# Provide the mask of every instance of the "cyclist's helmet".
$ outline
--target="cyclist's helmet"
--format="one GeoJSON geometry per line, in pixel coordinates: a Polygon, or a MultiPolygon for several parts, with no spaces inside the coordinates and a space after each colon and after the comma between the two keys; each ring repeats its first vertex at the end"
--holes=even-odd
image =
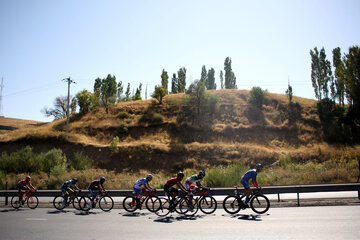
{"type": "Polygon", "coordinates": [[[25,180],[28,182],[32,179],[31,178],[30,176],[26,176],[25,180]]]}
{"type": "Polygon", "coordinates": [[[180,172],[177,173],[177,178],[179,179],[183,179],[184,177],[184,173],[180,171],[180,172]]]}
{"type": "Polygon", "coordinates": [[[145,179],[152,180],[153,177],[152,174],[149,174],[145,177],[147,178],[145,179]]]}
{"type": "Polygon", "coordinates": [[[256,165],[256,169],[258,169],[262,170],[263,169],[263,165],[259,163],[257,164],[256,165]]]}
{"type": "Polygon", "coordinates": [[[205,171],[201,170],[198,175],[199,178],[201,178],[205,177],[206,173],[205,175],[205,171]]]}
{"type": "Polygon", "coordinates": [[[101,178],[100,176],[100,181],[101,183],[105,182],[106,178],[102,176],[101,178]]]}
{"type": "Polygon", "coordinates": [[[72,179],[73,183],[77,183],[78,179],[76,178],[74,178],[72,179]]]}

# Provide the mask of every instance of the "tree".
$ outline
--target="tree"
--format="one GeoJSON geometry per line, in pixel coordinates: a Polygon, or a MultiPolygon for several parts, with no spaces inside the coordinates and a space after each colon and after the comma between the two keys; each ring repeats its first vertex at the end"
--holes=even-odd
{"type": "Polygon", "coordinates": [[[130,83],[128,83],[127,89],[125,93],[125,101],[129,101],[132,99],[130,98],[131,92],[130,87],[130,83]]]}
{"type": "Polygon", "coordinates": [[[333,65],[335,68],[335,73],[334,71],[335,78],[336,96],[338,99],[339,103],[343,105],[344,107],[345,91],[345,75],[344,77],[345,71],[344,73],[345,69],[344,63],[341,59],[341,50],[338,46],[338,48],[333,49],[332,54],[333,52],[333,65]]]}
{"type": "Polygon", "coordinates": [[[289,104],[291,104],[293,96],[292,85],[291,87],[290,83],[288,83],[288,87],[286,91],[287,92],[285,92],[288,97],[289,101],[289,104]]]}
{"type": "Polygon", "coordinates": [[[80,114],[84,114],[90,111],[93,107],[95,103],[95,95],[92,93],[84,89],[84,90],[78,93],[77,92],[76,98],[80,109],[79,112],[80,114]]]}
{"type": "Polygon", "coordinates": [[[184,93],[186,88],[186,69],[185,67],[178,69],[178,93],[184,93]]]}
{"type": "Polygon", "coordinates": [[[235,89],[237,88],[236,83],[236,78],[231,66],[232,62],[230,58],[228,56],[225,60],[224,64],[225,78],[225,88],[228,89],[235,89]]]}
{"type": "Polygon", "coordinates": [[[223,72],[221,69],[220,74],[220,79],[221,85],[221,89],[224,89],[224,83],[223,72]]]}
{"type": "Polygon", "coordinates": [[[139,86],[136,90],[136,92],[134,96],[132,97],[133,101],[142,100],[141,95],[142,88],[142,84],[141,82],[139,86]]]}
{"type": "Polygon", "coordinates": [[[247,100],[248,102],[261,109],[266,96],[266,89],[265,91],[260,88],[262,87],[253,87],[250,91],[250,95],[247,100]]]}
{"type": "Polygon", "coordinates": [[[166,95],[168,92],[168,79],[169,77],[167,72],[163,69],[161,76],[161,86],[165,89],[166,95]]]}
{"type": "Polygon", "coordinates": [[[159,104],[162,104],[163,97],[165,97],[167,93],[166,89],[162,86],[155,86],[155,90],[152,96],[154,98],[158,100],[159,104]]]}
{"type": "Polygon", "coordinates": [[[101,85],[102,81],[101,78],[97,78],[95,79],[94,88],[95,104],[98,105],[100,105],[100,99],[101,85]]]}
{"type": "Polygon", "coordinates": [[[108,75],[104,80],[103,78],[101,82],[100,93],[100,98],[104,107],[105,107],[107,114],[110,105],[115,104],[116,99],[117,87],[116,80],[115,76],[111,76],[109,73],[108,75]]]}
{"type": "Polygon", "coordinates": [[[202,68],[200,81],[204,83],[208,82],[207,81],[207,71],[205,65],[203,65],[202,68]]]}
{"type": "Polygon", "coordinates": [[[117,102],[121,102],[122,100],[122,96],[124,88],[123,90],[122,80],[121,82],[120,80],[117,86],[117,102]]]}
{"type": "Polygon", "coordinates": [[[211,69],[209,69],[205,83],[206,89],[216,89],[215,76],[215,71],[212,67],[211,69]]]}
{"type": "MultiPolygon", "coordinates": [[[[49,108],[49,109],[45,107],[41,112],[47,117],[49,117],[53,116],[55,121],[56,120],[66,118],[67,118],[67,97],[63,96],[59,96],[61,97],[57,97],[54,102],[54,108],[49,108]]],[[[70,117],[76,110],[76,98],[69,97],[73,100],[71,100],[70,109],[70,117]]]]}
{"type": "Polygon", "coordinates": [[[323,47],[318,53],[317,47],[315,47],[314,50],[310,50],[311,60],[312,60],[311,69],[311,74],[312,86],[313,86],[316,98],[320,101],[324,98],[328,98],[329,89],[328,87],[329,81],[330,81],[332,77],[331,64],[326,58],[325,50],[323,47]]]}
{"type": "Polygon", "coordinates": [[[359,46],[354,46],[349,48],[349,53],[345,55],[344,61],[345,69],[345,85],[346,97],[352,111],[356,111],[354,113],[357,119],[359,119],[360,105],[360,50],[359,46]]]}
{"type": "Polygon", "coordinates": [[[178,93],[178,80],[175,73],[174,73],[172,78],[171,85],[171,93],[174,94],[178,93]]]}

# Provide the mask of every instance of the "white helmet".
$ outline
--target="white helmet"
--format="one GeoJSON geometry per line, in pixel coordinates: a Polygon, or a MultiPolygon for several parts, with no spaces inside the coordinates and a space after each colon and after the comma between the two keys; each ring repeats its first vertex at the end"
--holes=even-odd
{"type": "Polygon", "coordinates": [[[152,174],[148,174],[146,177],[146,179],[147,179],[151,180],[153,178],[152,174]]]}

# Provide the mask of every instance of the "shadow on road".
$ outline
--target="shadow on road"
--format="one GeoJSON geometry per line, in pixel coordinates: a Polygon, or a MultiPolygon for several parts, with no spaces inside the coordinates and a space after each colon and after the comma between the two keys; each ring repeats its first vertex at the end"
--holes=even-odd
{"type": "Polygon", "coordinates": [[[164,217],[160,217],[154,220],[154,222],[167,223],[171,223],[180,221],[189,220],[196,220],[204,217],[204,215],[197,215],[195,216],[180,216],[176,217],[170,216],[164,217]]]}
{"type": "Polygon", "coordinates": [[[127,217],[137,217],[149,215],[151,213],[149,213],[134,212],[130,213],[118,213],[121,215],[127,217]]]}
{"type": "Polygon", "coordinates": [[[224,214],[221,216],[227,216],[225,217],[230,216],[232,218],[238,218],[240,220],[257,221],[263,221],[262,216],[266,216],[269,214],[264,215],[252,214],[236,214],[232,215],[224,214]]]}
{"type": "Polygon", "coordinates": [[[11,212],[22,211],[25,209],[3,209],[5,210],[1,210],[0,212],[11,212]]]}
{"type": "Polygon", "coordinates": [[[50,210],[46,212],[49,214],[55,214],[66,213],[71,212],[67,210],[50,210]]]}

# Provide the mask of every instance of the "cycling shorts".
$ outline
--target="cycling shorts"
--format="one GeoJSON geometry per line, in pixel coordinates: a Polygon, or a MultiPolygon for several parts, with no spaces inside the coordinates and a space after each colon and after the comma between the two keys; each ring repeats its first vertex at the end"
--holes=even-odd
{"type": "Polygon", "coordinates": [[[186,181],[184,185],[184,186],[186,190],[190,191],[190,193],[191,193],[197,189],[198,187],[194,185],[190,184],[189,185],[186,181]]]}
{"type": "Polygon", "coordinates": [[[165,191],[168,195],[169,196],[173,197],[174,192],[176,194],[180,193],[178,192],[180,191],[176,188],[168,186],[170,185],[165,184],[164,187],[164,193],[165,191]]]}
{"type": "Polygon", "coordinates": [[[141,186],[134,185],[133,190],[134,190],[136,194],[138,194],[142,193],[143,189],[141,186]]]}
{"type": "Polygon", "coordinates": [[[88,188],[88,189],[90,193],[91,197],[95,197],[97,194],[96,195],[95,190],[98,190],[96,189],[88,188]]]}
{"type": "Polygon", "coordinates": [[[26,191],[26,187],[17,186],[16,189],[19,191],[17,192],[26,191]]]}
{"type": "Polygon", "coordinates": [[[69,186],[64,186],[64,184],[61,188],[61,190],[63,195],[69,190],[69,186]]]}
{"type": "Polygon", "coordinates": [[[243,181],[243,179],[241,182],[245,189],[250,189],[249,183],[247,181],[243,181]]]}

